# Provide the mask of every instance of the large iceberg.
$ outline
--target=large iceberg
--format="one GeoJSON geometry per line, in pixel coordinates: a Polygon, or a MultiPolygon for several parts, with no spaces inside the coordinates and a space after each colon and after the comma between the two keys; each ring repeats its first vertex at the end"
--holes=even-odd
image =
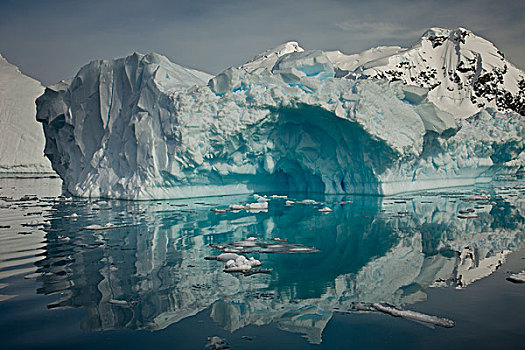
{"type": "MultiPolygon", "coordinates": [[[[445,109],[432,93],[436,87],[370,75],[371,64],[349,67],[350,58],[339,53],[303,49],[294,41],[265,52],[238,68],[232,67],[215,76],[182,67],[157,54],[137,55],[110,61],[95,61],[82,68],[73,80],[49,87],[37,101],[37,120],[43,123],[46,139],[45,153],[71,193],[78,196],[136,199],[173,198],[268,191],[300,191],[334,193],[390,194],[408,191],[488,181],[495,172],[505,169],[514,172],[524,165],[524,119],[520,108],[503,108],[498,105],[468,110],[465,114],[452,114],[461,104],[445,109]]],[[[362,54],[356,62],[388,60],[399,56],[401,49],[390,48],[362,54]]],[[[521,95],[517,69],[512,67],[513,86],[512,101],[519,101],[521,95]]],[[[427,32],[421,42],[429,40],[427,32]]]]}
{"type": "Polygon", "coordinates": [[[37,81],[21,73],[17,67],[9,63],[5,58],[0,55],[0,173],[53,173],[50,162],[44,155],[44,148],[45,140],[42,126],[35,121],[36,108],[34,100],[44,92],[44,87],[37,81]]]}

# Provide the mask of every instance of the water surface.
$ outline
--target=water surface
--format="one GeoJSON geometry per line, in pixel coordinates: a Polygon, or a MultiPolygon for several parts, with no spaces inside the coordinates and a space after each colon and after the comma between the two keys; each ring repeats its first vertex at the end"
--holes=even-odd
{"type": "Polygon", "coordinates": [[[268,211],[216,213],[210,209],[255,202],[255,197],[249,195],[140,202],[84,199],[61,197],[60,179],[1,178],[0,183],[0,322],[2,348],[138,348],[146,346],[167,346],[184,349],[204,348],[208,336],[216,335],[226,339],[232,348],[283,348],[415,347],[504,346],[520,348],[525,318],[519,311],[525,306],[524,285],[515,285],[504,279],[511,272],[519,272],[525,268],[521,247],[525,237],[525,186],[518,182],[504,182],[475,187],[433,191],[387,198],[371,196],[329,196],[294,193],[283,194],[296,203],[287,206],[284,198],[270,198],[268,211]],[[279,242],[275,239],[317,248],[319,252],[307,254],[245,254],[260,260],[271,273],[247,276],[224,273],[224,263],[203,258],[221,253],[209,245],[243,240],[250,237],[279,242]],[[355,302],[364,303],[385,302],[456,321],[456,327],[449,329],[428,326],[383,314],[350,311],[355,302]],[[87,230],[90,225],[104,225],[108,223],[123,226],[105,230],[87,230]],[[318,212],[326,206],[334,210],[329,213],[318,212]],[[309,198],[316,203],[298,203],[309,198]],[[462,218],[467,208],[474,211],[462,218]]]}

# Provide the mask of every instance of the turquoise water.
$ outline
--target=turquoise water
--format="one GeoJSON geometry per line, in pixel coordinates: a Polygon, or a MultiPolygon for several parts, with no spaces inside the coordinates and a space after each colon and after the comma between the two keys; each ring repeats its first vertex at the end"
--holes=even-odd
{"type": "Polygon", "coordinates": [[[525,306],[524,286],[504,280],[511,273],[525,269],[522,246],[525,236],[525,186],[519,182],[503,182],[478,187],[450,189],[385,198],[369,196],[329,196],[285,193],[295,204],[287,206],[283,198],[270,198],[268,210],[256,212],[243,211],[219,213],[210,210],[257,201],[251,196],[206,197],[182,200],[139,202],[61,198],[60,179],[2,178],[0,182],[0,310],[1,348],[116,348],[169,347],[179,349],[204,349],[209,335],[224,338],[233,349],[387,347],[434,348],[467,346],[520,348],[525,318],[519,310],[525,306]],[[250,237],[276,243],[283,241],[318,248],[316,253],[245,253],[258,259],[270,273],[247,276],[223,272],[224,263],[203,258],[221,253],[211,246],[244,240],[250,237]],[[387,302],[402,308],[453,320],[457,326],[449,329],[399,318],[377,312],[358,312],[352,309],[355,303],[387,302]],[[88,230],[89,225],[119,225],[112,229],[88,230]],[[457,217],[466,209],[473,209],[468,218],[457,217]],[[318,209],[328,206],[334,212],[324,213],[318,209]],[[298,203],[306,198],[316,202],[298,203]]]}

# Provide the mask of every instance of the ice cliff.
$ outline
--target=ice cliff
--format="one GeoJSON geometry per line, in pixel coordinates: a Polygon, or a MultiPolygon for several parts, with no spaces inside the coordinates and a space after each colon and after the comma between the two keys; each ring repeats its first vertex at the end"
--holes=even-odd
{"type": "Polygon", "coordinates": [[[302,49],[296,42],[289,42],[267,51],[238,68],[232,67],[214,77],[175,64],[159,54],[135,55],[111,61],[95,61],[82,68],[74,79],[48,88],[37,101],[37,119],[43,124],[46,137],[46,154],[72,194],[80,196],[136,199],[171,198],[264,191],[306,191],[310,192],[388,194],[420,189],[469,184],[490,178],[493,173],[503,168],[519,170],[524,161],[523,73],[505,61],[492,44],[463,29],[453,31],[435,28],[428,31],[412,49],[380,48],[355,55],[302,49]],[[505,104],[496,98],[504,88],[508,92],[505,104]],[[449,79],[455,73],[460,78],[451,91],[449,79]],[[444,68],[444,73],[428,73],[437,65],[444,68]],[[396,74],[390,73],[392,65],[399,66],[396,74]],[[474,70],[464,71],[467,60],[474,70]]]}
{"type": "Polygon", "coordinates": [[[44,92],[44,87],[37,81],[21,73],[17,67],[9,63],[5,58],[0,55],[0,173],[53,173],[50,162],[44,155],[44,149],[45,139],[41,125],[35,121],[36,108],[35,99],[44,92]]]}

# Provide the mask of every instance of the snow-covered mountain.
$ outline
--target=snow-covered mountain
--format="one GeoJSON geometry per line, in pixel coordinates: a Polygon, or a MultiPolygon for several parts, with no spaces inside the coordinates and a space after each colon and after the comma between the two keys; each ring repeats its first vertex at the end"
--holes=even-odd
{"type": "Polygon", "coordinates": [[[0,173],[53,173],[49,160],[44,157],[44,148],[45,140],[42,127],[35,119],[36,111],[35,99],[44,92],[44,87],[37,81],[21,73],[17,67],[11,64],[0,55],[0,173]]]}
{"type": "Polygon", "coordinates": [[[400,80],[406,84],[415,85],[429,89],[428,99],[441,109],[452,114],[457,118],[464,118],[470,116],[484,108],[491,107],[503,112],[513,111],[525,116],[525,74],[505,59],[504,54],[488,41],[463,28],[453,29],[433,28],[426,31],[418,43],[408,49],[397,47],[378,47],[359,54],[345,55],[338,51],[327,53],[335,66],[340,70],[339,74],[351,78],[359,78],[386,79],[390,81],[400,80]]]}
{"type": "Polygon", "coordinates": [[[523,171],[525,157],[525,118],[523,112],[522,72],[503,59],[492,44],[462,29],[455,31],[432,29],[410,50],[394,47],[373,49],[357,55],[303,49],[295,42],[286,43],[263,53],[238,68],[232,67],[214,77],[176,65],[160,54],[134,55],[118,60],[93,62],[81,69],[73,81],[48,88],[38,100],[38,120],[43,123],[46,136],[46,153],[70,192],[79,196],[127,198],[131,199],[170,198],[263,191],[296,191],[386,194],[488,181],[496,171],[523,171]],[[475,74],[465,68],[468,61],[476,66],[475,74]],[[450,74],[460,76],[459,80],[449,81],[450,74]],[[433,74],[436,65],[445,69],[433,74]]]}

